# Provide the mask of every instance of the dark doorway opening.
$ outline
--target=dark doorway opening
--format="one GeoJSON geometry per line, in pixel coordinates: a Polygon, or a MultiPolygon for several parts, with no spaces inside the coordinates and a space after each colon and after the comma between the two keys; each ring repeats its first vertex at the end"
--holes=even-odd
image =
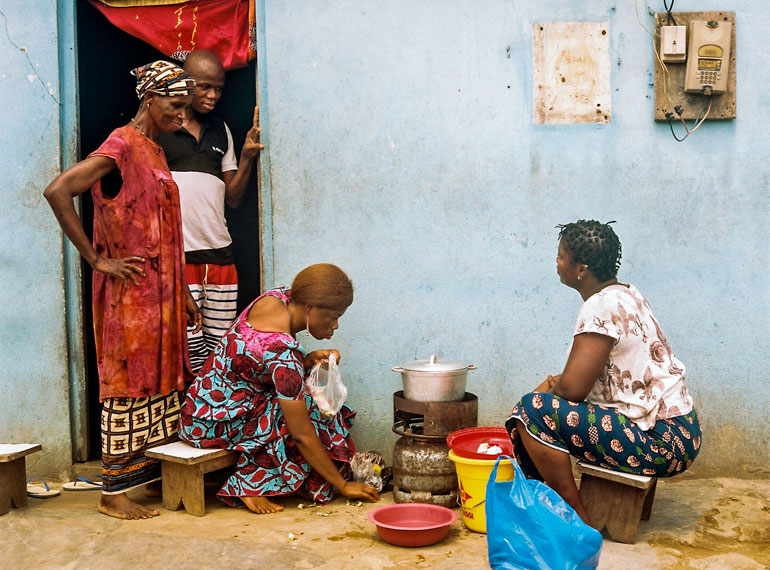
{"type": "MultiPolygon", "coordinates": [[[[152,61],[169,58],[149,45],[115,27],[85,0],[77,0],[77,39],[79,118],[79,159],[85,158],[107,138],[112,130],[127,123],[136,112],[138,104],[134,89],[135,81],[129,70],[152,61]]],[[[259,234],[257,184],[255,174],[241,208],[227,212],[228,225],[233,240],[236,265],[239,277],[239,312],[259,293],[259,234]]],[[[225,120],[232,131],[237,157],[251,123],[256,95],[256,65],[252,62],[248,67],[228,72],[226,76],[226,89],[213,114],[225,120]]],[[[86,346],[87,396],[89,435],[89,459],[100,459],[100,419],[101,409],[91,313],[91,290],[92,276],[90,266],[83,262],[83,299],[86,346]]],[[[81,200],[82,220],[89,238],[92,234],[93,207],[89,193],[85,193],[81,200]]]]}

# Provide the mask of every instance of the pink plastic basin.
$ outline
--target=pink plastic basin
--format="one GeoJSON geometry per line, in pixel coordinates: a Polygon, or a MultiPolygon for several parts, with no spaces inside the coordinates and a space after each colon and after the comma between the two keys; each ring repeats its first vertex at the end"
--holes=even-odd
{"type": "Polygon", "coordinates": [[[406,503],[382,506],[370,512],[368,518],[377,527],[380,537],[387,542],[395,545],[409,547],[420,547],[437,543],[447,536],[451,524],[457,519],[457,515],[451,510],[441,506],[417,503],[406,503]]]}
{"type": "Polygon", "coordinates": [[[471,459],[495,459],[499,454],[486,454],[476,452],[480,444],[485,442],[490,445],[496,445],[503,449],[502,454],[512,456],[513,452],[511,440],[505,428],[501,427],[476,427],[456,431],[451,433],[447,437],[447,444],[454,452],[458,456],[471,459]]]}

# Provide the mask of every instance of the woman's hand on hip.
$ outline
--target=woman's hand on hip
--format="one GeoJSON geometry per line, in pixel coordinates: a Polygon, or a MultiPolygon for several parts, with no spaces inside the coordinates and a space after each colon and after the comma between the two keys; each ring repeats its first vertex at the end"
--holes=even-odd
{"type": "Polygon", "coordinates": [[[144,270],[140,264],[145,262],[144,258],[136,256],[115,259],[111,258],[98,257],[91,265],[94,271],[114,277],[120,280],[126,287],[130,287],[131,281],[135,285],[139,285],[139,277],[145,277],[144,270]]]}
{"type": "Polygon", "coordinates": [[[379,501],[379,492],[373,487],[360,482],[352,481],[346,481],[345,485],[341,488],[339,490],[343,495],[349,498],[362,498],[374,502],[379,501]]]}
{"type": "Polygon", "coordinates": [[[340,355],[339,350],[333,349],[317,350],[310,353],[305,357],[303,363],[306,371],[313,367],[316,363],[326,361],[328,362],[329,358],[333,353],[338,364],[340,360],[340,355]]]}

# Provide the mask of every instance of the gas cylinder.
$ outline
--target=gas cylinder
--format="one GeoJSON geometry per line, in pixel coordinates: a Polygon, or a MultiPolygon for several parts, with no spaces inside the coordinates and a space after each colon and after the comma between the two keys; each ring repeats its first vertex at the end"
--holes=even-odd
{"type": "Polygon", "coordinates": [[[449,449],[445,438],[451,432],[477,425],[478,397],[466,392],[462,400],[454,401],[425,402],[406,399],[402,390],[394,394],[394,423],[391,431],[400,436],[394,447],[393,456],[393,472],[394,502],[399,503],[427,503],[451,508],[458,507],[458,482],[454,462],[448,457],[449,449]]]}
{"type": "Polygon", "coordinates": [[[458,506],[458,483],[454,464],[448,457],[449,448],[442,437],[434,441],[403,436],[395,444],[393,454],[393,470],[394,502],[399,503],[427,503],[452,508],[458,506]]]}

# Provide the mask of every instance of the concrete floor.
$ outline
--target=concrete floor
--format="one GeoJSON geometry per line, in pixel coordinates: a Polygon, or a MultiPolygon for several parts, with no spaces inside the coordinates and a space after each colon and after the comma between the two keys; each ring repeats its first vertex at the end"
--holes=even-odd
{"type": "MultiPolygon", "coordinates": [[[[158,499],[145,499],[141,491],[132,492],[132,496],[161,510],[161,516],[145,521],[122,521],[104,516],[96,510],[99,491],[62,492],[60,496],[47,499],[30,498],[27,506],[0,516],[0,569],[172,568],[176,570],[216,568],[321,569],[345,570],[445,569],[479,570],[487,568],[486,536],[466,530],[460,520],[453,524],[448,537],[440,543],[426,548],[401,548],[382,542],[366,514],[377,505],[349,506],[342,497],[323,507],[297,509],[300,499],[283,500],[286,510],[280,514],[260,516],[224,506],[214,496],[216,486],[207,486],[207,515],[201,518],[162,509],[158,499]]],[[[640,569],[770,569],[770,480],[701,479],[685,474],[674,479],[659,481],[651,520],[641,523],[637,544],[627,545],[605,540],[599,569],[640,569]]],[[[387,491],[379,504],[391,504],[393,494],[387,491]]]]}

